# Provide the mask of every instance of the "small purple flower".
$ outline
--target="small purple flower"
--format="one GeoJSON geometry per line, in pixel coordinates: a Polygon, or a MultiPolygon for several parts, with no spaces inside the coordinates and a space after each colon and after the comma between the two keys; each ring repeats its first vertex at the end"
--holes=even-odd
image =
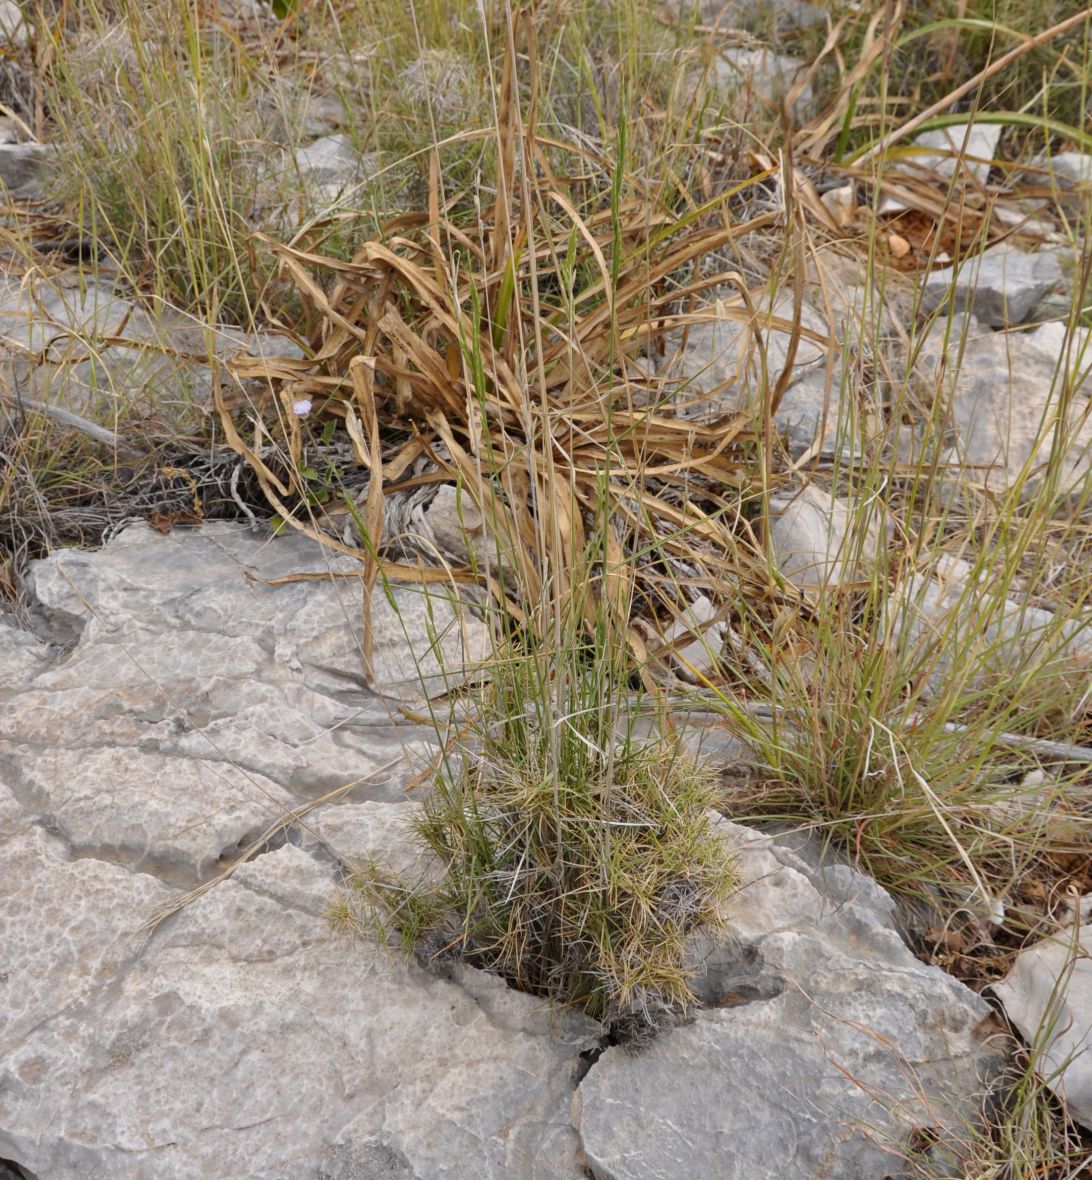
{"type": "Polygon", "coordinates": [[[299,418],[305,417],[312,411],[312,401],[308,398],[303,398],[293,402],[292,407],[293,413],[299,418]]]}

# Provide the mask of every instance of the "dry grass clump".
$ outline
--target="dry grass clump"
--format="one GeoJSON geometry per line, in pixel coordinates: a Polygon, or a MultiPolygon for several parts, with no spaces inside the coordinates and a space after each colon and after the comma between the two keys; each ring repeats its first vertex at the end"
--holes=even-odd
{"type": "MultiPolygon", "coordinates": [[[[1069,857],[1089,848],[1087,819],[1065,799],[1075,773],[1063,769],[1033,807],[1021,785],[1040,752],[1019,739],[1079,739],[1083,691],[1068,674],[1070,641],[1087,602],[1084,594],[1066,605],[1054,628],[1013,661],[1004,631],[990,634],[1030,555],[1045,535],[1075,534],[1058,523],[1048,489],[1031,501],[1016,494],[965,518],[946,505],[941,475],[928,458],[904,464],[883,438],[823,472],[847,502],[853,541],[891,523],[890,544],[866,558],[853,585],[805,596],[779,575],[761,538],[769,491],[792,480],[772,422],[802,339],[833,349],[839,336],[809,331],[798,321],[804,286],[821,269],[827,224],[805,173],[765,158],[776,180],[761,172],[699,204],[683,183],[651,183],[633,165],[632,144],[656,140],[623,118],[611,143],[556,139],[535,122],[535,79],[520,74],[532,54],[529,30],[513,18],[510,44],[497,63],[496,124],[487,132],[496,158],[495,191],[473,219],[445,189],[439,155],[433,159],[426,214],[399,217],[345,261],[296,247],[274,246],[311,315],[310,360],[284,371],[243,359],[232,366],[240,378],[264,377],[277,397],[261,407],[220,402],[227,437],[252,463],[278,512],[296,526],[362,558],[370,575],[414,576],[385,563],[384,500],[438,483],[453,484],[489,530],[492,552],[475,549],[464,575],[483,583],[527,643],[552,650],[608,632],[627,662],[610,695],[644,689],[660,695],[679,665],[664,637],[702,594],[728,637],[696,694],[757,746],[766,761],[762,785],[730,800],[736,813],[807,822],[835,835],[878,880],[955,912],[972,897],[981,913],[994,913],[1017,881],[1053,853],[1069,857]],[[688,391],[656,376],[656,356],[712,317],[749,324],[754,347],[740,368],[754,380],[756,410],[693,421],[679,412],[688,391]],[[289,411],[301,399],[344,428],[371,483],[354,505],[359,546],[324,535],[322,521],[286,507],[306,500],[306,482],[274,471],[265,455],[276,451],[297,472],[309,428],[289,411]],[[1004,553],[1002,562],[940,628],[914,628],[906,590],[947,545],[1004,553]],[[765,338],[774,321],[788,339],[786,361],[772,370],[765,338]],[[555,619],[578,603],[580,627],[559,631],[555,619]],[[766,284],[756,283],[750,257],[767,260],[766,284]],[[780,292],[782,317],[758,314],[780,292]]],[[[864,322],[853,375],[896,420],[907,403],[907,376],[864,322]]],[[[944,413],[936,389],[920,411],[926,419],[944,413]]]]}
{"type": "MultiPolygon", "coordinates": [[[[239,380],[262,379],[277,397],[263,406],[220,400],[225,435],[258,471],[279,514],[319,537],[319,522],[288,510],[285,502],[306,492],[302,482],[280,479],[260,453],[264,445],[298,465],[307,429],[290,411],[301,402],[343,424],[372,480],[359,522],[368,542],[353,552],[369,563],[383,548],[383,500],[428,484],[452,482],[490,527],[496,554],[473,569],[516,619],[571,599],[577,577],[589,576],[597,590],[584,623],[593,630],[599,610],[629,623],[623,593],[635,571],[640,612],[647,618],[671,620],[686,606],[680,578],[720,596],[736,592],[730,572],[750,570],[735,531],[740,492],[754,485],[757,435],[746,413],[700,422],[677,415],[672,390],[654,376],[654,357],[666,338],[714,313],[697,307],[704,293],[726,283],[736,289],[715,314],[748,322],[754,318],[748,286],[726,259],[748,235],[774,224],[773,212],[735,221],[729,213],[730,193],[682,213],[654,197],[620,160],[613,174],[596,174],[597,152],[543,138],[535,127],[522,125],[517,79],[509,55],[501,79],[496,197],[475,223],[447,214],[437,165],[429,196],[430,215],[398,217],[346,261],[296,247],[269,244],[295,282],[313,327],[308,340],[312,360],[283,367],[238,357],[229,366],[239,380]],[[602,534],[605,547],[591,567],[586,556],[602,534]]],[[[622,638],[641,664],[645,640],[636,628],[622,638]]]]}

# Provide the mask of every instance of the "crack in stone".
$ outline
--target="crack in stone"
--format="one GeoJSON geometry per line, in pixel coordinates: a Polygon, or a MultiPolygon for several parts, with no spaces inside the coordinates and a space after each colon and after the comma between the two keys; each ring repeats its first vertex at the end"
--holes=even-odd
{"type": "Polygon", "coordinates": [[[617,1043],[609,1033],[599,1037],[595,1044],[579,1053],[577,1061],[573,1066],[572,1083],[574,1089],[578,1089],[607,1048],[617,1043]]]}

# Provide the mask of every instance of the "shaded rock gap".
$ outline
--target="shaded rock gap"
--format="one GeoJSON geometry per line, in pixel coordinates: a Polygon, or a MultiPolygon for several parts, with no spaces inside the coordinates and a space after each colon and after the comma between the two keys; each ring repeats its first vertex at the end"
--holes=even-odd
{"type": "MultiPolygon", "coordinates": [[[[39,1180],[38,1175],[23,1167],[15,1160],[0,1157],[0,1180],[39,1180]]],[[[4,1134],[0,1128],[0,1139],[4,1134]]]]}

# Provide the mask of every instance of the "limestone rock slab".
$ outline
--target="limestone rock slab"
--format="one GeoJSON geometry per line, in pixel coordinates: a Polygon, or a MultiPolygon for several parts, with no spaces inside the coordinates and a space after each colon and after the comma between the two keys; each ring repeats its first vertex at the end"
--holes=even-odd
{"type": "Polygon", "coordinates": [[[1049,657],[1060,679],[1082,683],[1092,665],[1092,614],[1059,622],[1051,612],[1011,598],[1000,598],[983,573],[964,560],[943,554],[932,569],[913,574],[904,581],[889,605],[891,631],[922,651],[924,660],[934,669],[929,682],[932,690],[940,690],[953,663],[960,660],[973,660],[978,680],[985,676],[1000,683],[1034,664],[1035,660],[1049,657]]]}
{"type": "Polygon", "coordinates": [[[1038,168],[1047,170],[1053,180],[1062,186],[1069,187],[1086,185],[1092,182],[1092,153],[1073,151],[1054,152],[1049,156],[1038,156],[1034,162],[1038,168]]]}
{"type": "MultiPolygon", "coordinates": [[[[213,351],[223,360],[243,350],[258,356],[299,358],[300,348],[285,336],[270,332],[247,333],[226,325],[210,327],[171,308],[154,311],[106,281],[89,281],[77,272],[61,272],[47,277],[0,278],[0,378],[31,397],[92,418],[99,416],[112,426],[116,413],[165,416],[180,426],[197,423],[197,407],[208,404],[213,383],[207,357],[213,351]]],[[[6,159],[28,159],[18,167],[40,169],[47,149],[34,145],[0,145],[0,177],[10,185],[32,183],[30,171],[22,182],[14,172],[8,180],[6,159]]]]}
{"type": "Polygon", "coordinates": [[[232,854],[280,818],[295,803],[291,795],[271,780],[228,764],[148,753],[131,748],[46,749],[22,748],[0,742],[0,765],[10,761],[9,779],[22,803],[63,836],[73,852],[119,862],[166,877],[176,874],[184,881],[205,877],[226,854],[232,854]]]}
{"type": "Polygon", "coordinates": [[[298,534],[276,539],[223,521],[165,535],[134,524],[100,552],[64,550],[34,565],[29,580],[44,625],[68,648],[55,648],[0,630],[0,659],[28,680],[0,709],[0,736],[10,762],[31,764],[44,746],[80,751],[124,748],[164,760],[159,771],[149,768],[150,781],[170,777],[178,759],[193,759],[232,779],[236,769],[277,785],[299,802],[354,782],[354,798],[402,798],[403,785],[424,770],[435,742],[434,729],[417,718],[422,691],[437,693],[461,681],[468,654],[484,656],[489,641],[483,623],[469,612],[458,613],[450,601],[394,587],[391,600],[377,591],[372,615],[373,679],[364,677],[358,583],[352,578],[268,584],[295,573],[351,572],[352,559],[331,559],[317,544],[298,534]]]}
{"type": "Polygon", "coordinates": [[[1022,476],[1033,482],[1045,475],[1060,415],[1066,414],[1066,450],[1059,454],[1061,491],[1076,491],[1089,472],[1092,455],[1092,424],[1087,415],[1088,398],[1092,391],[1088,337],[1080,332],[1068,344],[1064,325],[1050,322],[1028,332],[991,332],[973,319],[954,317],[949,328],[948,321],[938,320],[923,343],[919,358],[923,397],[940,397],[955,438],[949,461],[965,478],[996,491],[1008,490],[1022,476]],[[1072,381],[1075,396],[1064,402],[1062,395],[1066,380],[1072,381]]]}
{"type": "Polygon", "coordinates": [[[770,519],[768,527],[774,557],[783,576],[797,587],[812,590],[831,588],[853,580],[877,552],[877,530],[873,525],[858,537],[850,505],[813,485],[807,485],[795,493],[782,493],[770,497],[770,519]]]}
{"type": "Polygon", "coordinates": [[[728,902],[731,942],[705,955],[707,1008],[690,1024],[661,1037],[639,1058],[608,1048],[579,1086],[576,1117],[590,1165],[601,1180],[667,1180],[686,1175],[719,1180],[776,1180],[788,1174],[806,1180],[882,1180],[897,1172],[916,1127],[957,1137],[974,1108],[972,1098],[1000,1063],[989,1042],[989,1009],[984,1001],[947,975],[916,960],[895,931],[890,897],[847,865],[812,868],[785,845],[725,822],[725,836],[736,849],[744,887],[728,902]]]}
{"type": "MultiPolygon", "coordinates": [[[[13,201],[32,201],[41,199],[44,195],[43,179],[46,167],[52,155],[52,148],[47,145],[27,143],[0,143],[0,193],[13,201]]],[[[0,9],[0,23],[5,19],[0,9]]]]}
{"type": "Polygon", "coordinates": [[[996,124],[975,123],[969,124],[964,123],[921,133],[913,139],[914,161],[920,160],[934,175],[947,179],[963,170],[978,183],[985,183],[994,160],[1002,128],[996,124]]]}
{"type": "MultiPolygon", "coordinates": [[[[277,538],[229,522],[208,522],[198,530],[160,535],[144,524],[129,527],[107,549],[95,553],[67,550],[36,566],[32,576],[35,593],[46,608],[86,625],[91,638],[108,634],[118,638],[128,629],[186,629],[226,638],[244,638],[259,644],[275,664],[310,675],[318,686],[363,684],[363,629],[358,584],[352,577],[300,581],[270,588],[268,582],[298,574],[352,574],[361,568],[352,559],[333,554],[298,533],[277,538]]],[[[464,667],[481,660],[488,652],[486,629],[468,612],[457,610],[446,590],[397,586],[388,595],[377,588],[371,606],[372,687],[382,695],[412,700],[459,685],[464,667]]]]}
{"type": "Polygon", "coordinates": [[[0,43],[6,42],[10,46],[18,46],[26,43],[29,36],[29,27],[20,5],[14,0],[0,0],[0,43]]]}
{"type": "MultiPolygon", "coordinates": [[[[707,421],[726,414],[761,411],[761,389],[776,382],[787,362],[794,313],[792,299],[781,295],[769,308],[761,308],[753,325],[739,309],[714,304],[700,312],[701,318],[682,331],[668,334],[665,355],[656,361],[655,371],[679,418],[707,421]]],[[[827,317],[806,302],[801,309],[801,328],[789,383],[774,416],[774,425],[794,459],[812,449],[825,456],[856,453],[869,424],[862,420],[861,405],[867,402],[844,361],[859,344],[863,322],[873,323],[882,331],[887,331],[889,316],[878,300],[858,284],[834,289],[828,310],[835,336],[827,317]]]]}
{"type": "Polygon", "coordinates": [[[47,647],[33,636],[20,628],[5,615],[0,614],[0,700],[7,694],[31,680],[36,673],[44,669],[49,658],[47,647]]]}
{"type": "MultiPolygon", "coordinates": [[[[318,1180],[326,1159],[338,1163],[342,1176],[384,1174],[358,1171],[374,1163],[416,1180],[471,1175],[495,1179],[578,1180],[578,1142],[568,1120],[570,1069],[580,1045],[548,1032],[537,1001],[511,992],[491,1000],[492,983],[467,989],[368,947],[332,938],[315,911],[332,884],[331,869],[289,844],[195,901],[158,928],[137,960],[79,1007],[61,1007],[0,1055],[6,1114],[0,1149],[38,1174],[68,1180],[101,1173],[122,1180],[206,1175],[251,1180],[256,1176],[318,1180]]],[[[35,926],[25,937],[46,943],[49,933],[35,926]]]]}

